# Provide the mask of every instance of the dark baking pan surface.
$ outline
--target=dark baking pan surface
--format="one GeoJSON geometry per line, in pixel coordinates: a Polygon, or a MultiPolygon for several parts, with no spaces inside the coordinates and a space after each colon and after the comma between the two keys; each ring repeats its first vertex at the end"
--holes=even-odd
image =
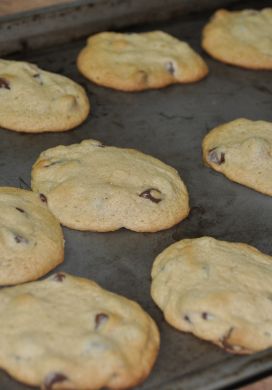
{"type": "MultiPolygon", "coordinates": [[[[212,345],[191,335],[176,331],[164,321],[161,312],[152,301],[150,295],[150,272],[154,258],[167,246],[180,239],[209,235],[219,239],[250,244],[272,256],[271,221],[272,198],[234,183],[203,165],[201,155],[201,142],[206,133],[215,126],[239,117],[272,121],[272,72],[244,70],[217,62],[200,51],[200,31],[210,14],[182,17],[174,22],[143,26],[142,30],[161,29],[187,41],[203,55],[209,66],[210,74],[206,79],[194,84],[171,86],[165,89],[136,93],[124,93],[103,88],[90,83],[79,74],[75,65],[76,56],[86,40],[78,41],[50,49],[17,55],[9,58],[33,62],[45,69],[66,75],[85,86],[92,105],[92,112],[88,120],[78,128],[65,133],[58,133],[33,135],[1,130],[0,156],[0,185],[19,187],[23,182],[30,183],[31,167],[42,150],[61,144],[69,145],[90,137],[109,145],[135,148],[154,156],[176,168],[186,183],[190,196],[191,213],[187,219],[171,229],[152,234],[135,233],[124,229],[109,233],[90,233],[64,229],[66,243],[65,260],[56,270],[93,279],[105,288],[139,302],[155,319],[161,331],[161,348],[157,362],[152,373],[139,390],[206,390],[229,388],[237,388],[238,384],[269,373],[272,368],[272,351],[268,350],[251,356],[233,356],[212,345]]],[[[31,388],[18,383],[1,370],[0,375],[0,390],[22,390],[31,388]]]]}
{"type": "Polygon", "coordinates": [[[41,48],[63,43],[73,39],[78,39],[92,33],[109,29],[113,30],[137,24],[170,19],[174,16],[186,14],[190,12],[199,12],[208,8],[209,9],[225,6],[227,4],[241,2],[237,0],[129,0],[75,0],[65,4],[58,4],[17,13],[0,17],[0,55],[7,54],[27,49],[31,50],[41,48]]]}

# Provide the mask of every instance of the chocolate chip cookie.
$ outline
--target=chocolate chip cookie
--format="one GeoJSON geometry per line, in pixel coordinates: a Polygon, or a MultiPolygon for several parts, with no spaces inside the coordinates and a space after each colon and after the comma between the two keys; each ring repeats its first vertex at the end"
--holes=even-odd
{"type": "Polygon", "coordinates": [[[92,281],[76,277],[63,273],[58,273],[46,279],[0,290],[0,301],[1,328],[0,337],[0,366],[16,379],[33,386],[41,386],[43,390],[64,389],[75,389],[79,390],[108,388],[113,389],[125,389],[136,385],[148,376],[157,356],[160,340],[159,333],[154,321],[137,303],[105,290],[92,281]]]}
{"type": "Polygon", "coordinates": [[[186,239],[178,242],[165,249],[155,260],[152,270],[152,284],[151,293],[154,300],[163,311],[166,321],[176,328],[185,332],[190,332],[201,338],[212,342],[229,352],[237,354],[247,354],[262,350],[272,346],[272,257],[264,254],[253,247],[242,243],[233,243],[217,240],[210,237],[203,237],[195,239],[186,239]]]}
{"type": "Polygon", "coordinates": [[[202,46],[210,55],[216,59],[229,64],[251,69],[272,69],[272,8],[267,8],[259,11],[255,10],[231,11],[220,9],[214,14],[211,20],[205,27],[203,31],[202,46]]]}
{"type": "Polygon", "coordinates": [[[209,132],[204,139],[203,144],[203,156],[204,162],[215,170],[222,173],[231,180],[247,186],[265,194],[272,196],[272,123],[265,121],[253,121],[241,118],[222,125],[209,132]]]}
{"type": "Polygon", "coordinates": [[[162,31],[152,31],[154,32],[127,34],[123,33],[105,32],[94,35],[89,38],[86,46],[80,53],[78,57],[77,64],[81,73],[90,80],[100,85],[124,91],[137,91],[155,88],[161,88],[174,83],[188,83],[198,81],[207,75],[208,71],[207,65],[199,55],[185,42],[181,41],[162,31]]]}
{"type": "Polygon", "coordinates": [[[135,150],[104,146],[100,142],[92,140],[86,140],[78,144],[67,146],[60,146],[44,151],[33,166],[32,175],[32,187],[35,192],[43,193],[46,197],[50,209],[63,225],[80,230],[98,231],[103,232],[116,230],[122,227],[139,232],[153,232],[171,227],[179,222],[188,215],[189,210],[187,189],[175,169],[152,157],[135,150]]]}
{"type": "Polygon", "coordinates": [[[1,254],[0,267],[0,285],[9,285],[21,283],[28,281],[34,280],[47,273],[63,261],[64,253],[64,243],[62,231],[59,223],[48,209],[46,204],[40,196],[32,192],[10,187],[0,187],[0,250],[1,254]]]}
{"type": "Polygon", "coordinates": [[[0,126],[11,130],[34,133],[58,131],[65,131],[75,127],[85,120],[88,115],[90,108],[89,102],[86,93],[82,87],[68,78],[61,75],[52,73],[42,70],[35,65],[25,62],[2,60],[1,58],[0,63],[0,126]]]}

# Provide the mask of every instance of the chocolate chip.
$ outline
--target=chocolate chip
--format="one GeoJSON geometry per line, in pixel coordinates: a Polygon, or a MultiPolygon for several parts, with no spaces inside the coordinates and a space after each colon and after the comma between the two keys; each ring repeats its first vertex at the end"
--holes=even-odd
{"type": "Polygon", "coordinates": [[[220,156],[218,156],[216,149],[217,148],[214,148],[210,150],[209,149],[208,156],[209,161],[214,163],[220,165],[225,162],[225,153],[223,152],[220,153],[220,156]]]}
{"type": "Polygon", "coordinates": [[[10,86],[9,82],[5,79],[4,78],[0,78],[0,88],[6,89],[10,90],[10,86]]]}
{"type": "Polygon", "coordinates": [[[191,324],[192,324],[192,322],[189,316],[188,315],[184,315],[183,318],[185,321],[191,324]]]}
{"type": "Polygon", "coordinates": [[[168,73],[170,73],[172,75],[176,74],[175,73],[175,68],[173,62],[170,61],[166,63],[165,66],[166,69],[168,73]]]}
{"type": "Polygon", "coordinates": [[[37,80],[40,85],[43,85],[43,80],[42,82],[41,74],[37,73],[33,75],[33,79],[34,78],[37,80]]]}
{"type": "Polygon", "coordinates": [[[16,207],[16,211],[17,209],[20,213],[24,213],[26,212],[22,209],[18,207],[16,207]]]}
{"type": "Polygon", "coordinates": [[[38,196],[40,196],[41,201],[47,203],[47,197],[43,194],[42,193],[38,196]]]}
{"type": "Polygon", "coordinates": [[[215,316],[207,312],[203,312],[202,311],[201,316],[204,320],[212,320],[214,317],[215,316]]]}
{"type": "Polygon", "coordinates": [[[60,272],[55,274],[54,273],[53,280],[60,282],[64,281],[62,280],[67,276],[63,273],[60,272]]]}
{"type": "Polygon", "coordinates": [[[20,235],[16,235],[18,234],[14,235],[14,239],[17,243],[21,243],[26,244],[29,242],[27,239],[20,235]]]}
{"type": "Polygon", "coordinates": [[[201,315],[204,320],[207,320],[208,318],[208,313],[207,312],[203,312],[201,315]]]}
{"type": "Polygon", "coordinates": [[[162,199],[154,197],[155,194],[154,193],[155,192],[159,194],[161,194],[162,193],[158,190],[154,188],[150,188],[142,192],[139,196],[149,200],[155,203],[159,203],[162,199]],[[153,192],[153,195],[152,193],[153,192]]]}
{"type": "Polygon", "coordinates": [[[45,377],[44,384],[44,388],[45,390],[49,390],[53,389],[53,385],[56,383],[62,382],[68,379],[64,374],[60,373],[50,373],[45,377]]]}
{"type": "Polygon", "coordinates": [[[95,329],[97,329],[101,326],[106,322],[107,322],[107,321],[109,317],[107,314],[103,313],[100,313],[96,315],[95,320],[95,329]]]}
{"type": "Polygon", "coordinates": [[[232,333],[234,329],[234,327],[231,327],[223,337],[219,340],[226,351],[230,351],[231,352],[235,350],[234,346],[228,342],[229,338],[230,338],[232,333]]]}

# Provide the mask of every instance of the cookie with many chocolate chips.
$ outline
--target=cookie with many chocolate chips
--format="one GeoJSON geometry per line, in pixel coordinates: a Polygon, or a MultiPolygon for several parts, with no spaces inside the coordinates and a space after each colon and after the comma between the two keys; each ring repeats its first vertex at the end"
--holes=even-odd
{"type": "Polygon", "coordinates": [[[267,8],[259,11],[253,10],[234,11],[220,10],[216,11],[211,20],[205,27],[203,31],[202,46],[210,55],[216,59],[229,64],[251,69],[272,69],[272,8],[267,8]]]}
{"type": "Polygon", "coordinates": [[[0,285],[9,285],[21,283],[34,280],[44,275],[54,268],[63,261],[64,255],[64,243],[62,231],[59,223],[49,210],[46,204],[39,195],[30,191],[9,187],[0,187],[0,251],[1,255],[0,260],[0,285]]]}
{"type": "Polygon", "coordinates": [[[80,53],[78,57],[77,64],[80,71],[84,76],[97,84],[116,89],[126,91],[137,91],[155,88],[161,88],[174,83],[188,83],[198,81],[207,75],[208,71],[207,65],[199,55],[185,42],[181,41],[162,31],[152,31],[154,32],[127,34],[123,33],[105,32],[94,35],[89,38],[86,46],[80,53]]]}
{"type": "Polygon", "coordinates": [[[125,149],[114,147],[106,147],[96,140],[86,140],[78,144],[67,146],[59,146],[43,152],[33,166],[32,175],[32,187],[34,191],[42,193],[47,197],[48,205],[50,209],[60,221],[64,225],[75,229],[105,232],[116,230],[122,227],[139,232],[152,232],[168,228],[176,224],[186,217],[189,211],[187,190],[176,170],[160,161],[133,149],[125,149]]]}
{"type": "Polygon", "coordinates": [[[181,240],[164,250],[155,260],[152,270],[152,282],[151,293],[154,300],[161,309],[167,322],[179,330],[192,333],[198,337],[212,342],[223,348],[228,352],[239,354],[249,354],[272,346],[272,257],[262,253],[255,248],[246,244],[220,241],[210,237],[201,237],[203,238],[181,240]]]}
{"type": "Polygon", "coordinates": [[[149,375],[158,353],[160,340],[158,329],[151,317],[135,302],[105,290],[92,281],[62,273],[58,273],[44,280],[0,290],[0,309],[1,321],[0,344],[0,366],[16,379],[33,386],[40,386],[45,390],[62,389],[93,390],[105,388],[114,389],[125,389],[136,385],[141,382],[149,375]]]}
{"type": "Polygon", "coordinates": [[[208,133],[204,139],[203,144],[203,156],[204,162],[215,170],[222,173],[231,180],[247,186],[265,194],[272,196],[272,123],[264,121],[253,121],[241,118],[230,122],[217,127],[208,133]]]}
{"type": "Polygon", "coordinates": [[[34,133],[58,131],[65,131],[75,127],[85,120],[88,115],[90,108],[87,96],[83,88],[69,78],[42,70],[35,65],[25,62],[2,60],[0,58],[0,126],[11,130],[34,133]]]}

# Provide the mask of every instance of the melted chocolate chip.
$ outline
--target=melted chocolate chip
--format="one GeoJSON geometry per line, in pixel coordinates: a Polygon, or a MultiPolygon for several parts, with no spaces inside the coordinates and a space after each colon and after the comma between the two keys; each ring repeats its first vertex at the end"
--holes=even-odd
{"type": "Polygon", "coordinates": [[[24,213],[26,212],[22,209],[18,207],[16,207],[16,211],[17,209],[20,213],[24,213]]]}
{"type": "Polygon", "coordinates": [[[37,80],[40,85],[43,85],[43,80],[42,82],[41,74],[37,73],[32,76],[37,80]]]}
{"type": "Polygon", "coordinates": [[[60,282],[64,281],[62,280],[67,276],[63,273],[59,272],[60,273],[56,273],[53,277],[53,280],[60,282]]]}
{"type": "Polygon", "coordinates": [[[44,388],[45,390],[49,390],[53,389],[53,386],[55,383],[62,382],[68,379],[64,374],[60,373],[50,373],[45,377],[44,384],[44,388]]]}
{"type": "Polygon", "coordinates": [[[184,315],[183,318],[185,321],[191,324],[192,322],[189,316],[188,315],[184,315]]]}
{"type": "Polygon", "coordinates": [[[166,63],[165,66],[166,69],[168,73],[170,73],[172,75],[176,74],[175,73],[175,68],[173,62],[170,61],[166,63]]]}
{"type": "Polygon", "coordinates": [[[6,89],[9,90],[11,89],[10,86],[9,82],[5,79],[4,78],[0,78],[0,88],[6,89]]]}
{"type": "Polygon", "coordinates": [[[231,327],[225,335],[219,340],[226,351],[230,351],[230,352],[234,350],[235,349],[233,345],[228,342],[229,338],[230,338],[232,333],[234,329],[234,327],[231,327]]]}
{"type": "Polygon", "coordinates": [[[97,329],[106,322],[107,322],[107,321],[109,317],[107,314],[103,313],[100,313],[95,316],[95,329],[97,329]]]}
{"type": "Polygon", "coordinates": [[[214,163],[220,165],[225,162],[225,153],[223,152],[220,153],[220,156],[218,156],[218,154],[216,150],[216,148],[214,148],[210,150],[209,149],[208,156],[209,161],[214,163]]]}
{"type": "Polygon", "coordinates": [[[40,196],[41,201],[47,203],[47,197],[43,194],[42,193],[38,196],[40,196]]]}
{"type": "Polygon", "coordinates": [[[212,320],[214,317],[215,316],[207,312],[203,312],[202,311],[201,316],[204,320],[212,320]]]}
{"type": "Polygon", "coordinates": [[[20,243],[27,244],[29,241],[25,238],[23,236],[15,234],[17,235],[14,236],[14,241],[15,239],[16,243],[20,243]]]}
{"type": "Polygon", "coordinates": [[[139,196],[149,200],[155,203],[159,203],[162,199],[158,198],[156,198],[152,194],[151,192],[154,191],[155,193],[155,191],[160,194],[162,193],[158,190],[154,188],[150,188],[142,192],[139,196]]]}

